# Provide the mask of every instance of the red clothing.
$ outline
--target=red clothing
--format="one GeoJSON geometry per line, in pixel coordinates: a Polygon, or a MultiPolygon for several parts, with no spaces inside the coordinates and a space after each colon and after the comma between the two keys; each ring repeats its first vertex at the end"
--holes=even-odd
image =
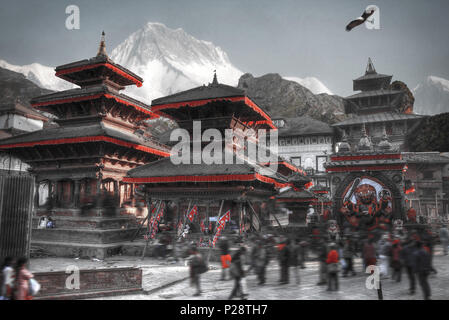
{"type": "Polygon", "coordinates": [[[393,261],[399,261],[400,259],[400,253],[402,249],[399,245],[398,246],[392,249],[392,255],[393,261]]]}
{"type": "Polygon", "coordinates": [[[31,296],[29,296],[29,281],[33,276],[30,271],[29,271],[24,267],[20,269],[19,273],[18,278],[16,281],[17,286],[16,290],[15,295],[16,300],[31,300],[31,296]]]}
{"type": "Polygon", "coordinates": [[[221,258],[222,268],[225,269],[230,267],[230,265],[232,258],[231,260],[231,255],[227,254],[229,255],[221,255],[221,258]]]}
{"type": "Polygon", "coordinates": [[[328,254],[326,262],[328,264],[334,263],[338,263],[338,252],[335,250],[331,250],[328,254]]]}
{"type": "Polygon", "coordinates": [[[366,243],[363,249],[363,258],[364,256],[366,266],[372,265],[376,265],[377,260],[376,259],[376,250],[373,244],[366,243]]]}

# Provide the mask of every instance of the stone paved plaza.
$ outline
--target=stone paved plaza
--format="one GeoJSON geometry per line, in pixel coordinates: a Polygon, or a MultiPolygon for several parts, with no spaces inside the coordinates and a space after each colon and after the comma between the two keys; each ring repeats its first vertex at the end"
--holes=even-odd
{"type": "MultiPolygon", "coordinates": [[[[368,274],[362,274],[361,259],[356,259],[355,264],[356,276],[344,278],[340,277],[340,290],[336,292],[326,292],[327,286],[317,286],[318,276],[318,263],[313,261],[306,263],[306,269],[300,269],[300,284],[296,286],[292,270],[290,276],[290,285],[278,285],[279,269],[277,263],[272,260],[267,271],[267,283],[263,286],[258,286],[256,277],[253,273],[246,277],[246,286],[249,293],[249,300],[257,299],[266,300],[378,300],[377,291],[368,289],[364,286],[368,274]]],[[[219,281],[220,271],[217,264],[213,265],[214,269],[202,275],[201,282],[203,294],[199,297],[193,297],[194,290],[190,285],[188,278],[188,268],[179,263],[175,265],[167,265],[156,267],[158,260],[149,261],[144,260],[142,267],[144,271],[144,288],[148,294],[128,295],[100,298],[98,299],[143,300],[182,300],[186,299],[199,300],[220,300],[227,299],[232,289],[233,281],[219,281]]],[[[437,248],[434,260],[434,265],[439,274],[428,277],[432,290],[432,300],[444,300],[449,299],[449,256],[443,256],[440,248],[437,248]]],[[[421,289],[418,284],[415,295],[408,295],[408,277],[403,271],[401,283],[397,283],[388,278],[382,280],[382,285],[384,300],[423,300],[421,289]]]]}

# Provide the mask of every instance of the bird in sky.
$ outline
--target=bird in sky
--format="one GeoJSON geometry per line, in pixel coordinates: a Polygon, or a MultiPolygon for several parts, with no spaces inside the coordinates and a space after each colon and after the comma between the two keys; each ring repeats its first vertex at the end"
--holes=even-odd
{"type": "Polygon", "coordinates": [[[370,8],[366,10],[365,10],[361,16],[354,20],[349,23],[346,27],[346,31],[350,31],[357,26],[362,24],[366,22],[369,17],[375,12],[375,10],[374,8],[370,8]]]}

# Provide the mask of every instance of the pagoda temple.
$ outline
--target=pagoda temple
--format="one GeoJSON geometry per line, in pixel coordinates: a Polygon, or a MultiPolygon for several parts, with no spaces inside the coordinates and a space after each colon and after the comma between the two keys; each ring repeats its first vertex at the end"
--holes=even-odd
{"type": "MultiPolygon", "coordinates": [[[[216,129],[224,138],[226,129],[243,132],[253,129],[256,135],[244,142],[235,137],[229,142],[225,139],[215,141],[222,151],[220,161],[209,164],[191,162],[183,164],[174,164],[170,158],[164,158],[129,171],[124,181],[128,183],[142,184],[141,191],[149,198],[148,203],[154,200],[172,203],[176,210],[163,218],[169,223],[180,226],[193,205],[198,208],[197,225],[205,221],[206,225],[228,212],[230,213],[230,226],[238,228],[241,235],[248,231],[260,231],[269,219],[270,211],[268,203],[275,198],[281,188],[288,187],[299,190],[310,181],[302,169],[277,156],[274,160],[269,163],[258,161],[247,157],[238,163],[239,150],[248,148],[250,143],[259,144],[258,129],[275,129],[271,119],[243,90],[219,83],[215,74],[212,83],[154,100],[152,104],[152,111],[177,122],[179,127],[193,134],[195,122],[201,124],[201,136],[210,129],[216,129]],[[277,165],[274,171],[267,165],[271,163],[277,165]],[[230,157],[235,162],[227,163],[223,160],[230,157]]],[[[193,148],[192,158],[206,150],[208,142],[201,142],[201,147],[195,151],[193,146],[196,142],[194,135],[190,135],[189,146],[193,148]]]]}
{"type": "Polygon", "coordinates": [[[403,88],[391,84],[392,75],[378,74],[370,57],[364,75],[353,80],[353,91],[361,91],[344,99],[345,112],[350,118],[332,125],[332,126],[344,132],[351,146],[355,147],[361,138],[362,126],[364,124],[366,132],[370,137],[375,146],[382,140],[384,127],[393,146],[399,148],[399,151],[406,151],[405,140],[408,133],[413,131],[419,124],[423,116],[412,113],[413,101],[404,111],[404,97],[406,93],[403,88]]]}
{"type": "Polygon", "coordinates": [[[170,155],[170,149],[145,133],[146,124],[143,120],[159,117],[145,104],[119,92],[127,86],[132,85],[141,86],[143,80],[131,71],[115,63],[108,57],[103,33],[98,52],[95,57],[59,66],[55,70],[57,76],[78,86],[77,88],[44,95],[31,99],[31,105],[36,109],[50,113],[58,117],[55,121],[59,126],[36,131],[5,139],[0,141],[0,150],[16,156],[31,166],[30,172],[36,176],[36,195],[35,204],[36,218],[33,227],[32,243],[58,255],[93,256],[101,258],[118,250],[117,242],[129,239],[135,231],[135,214],[139,214],[135,201],[133,183],[124,182],[123,178],[129,170],[170,155]],[[57,229],[37,229],[39,216],[51,216],[56,223],[57,229]]]}

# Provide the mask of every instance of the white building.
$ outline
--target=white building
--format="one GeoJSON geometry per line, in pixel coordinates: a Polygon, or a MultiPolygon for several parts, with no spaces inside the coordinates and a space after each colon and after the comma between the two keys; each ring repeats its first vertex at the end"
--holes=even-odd
{"type": "Polygon", "coordinates": [[[289,159],[292,163],[305,169],[308,174],[313,180],[314,186],[322,188],[330,188],[330,183],[324,168],[324,164],[333,151],[333,138],[334,132],[331,126],[323,122],[313,119],[307,116],[285,119],[276,119],[273,121],[279,130],[278,137],[278,154],[282,157],[289,159]]]}
{"type": "MultiPolygon", "coordinates": [[[[9,137],[43,129],[44,125],[49,121],[49,119],[32,108],[18,102],[0,105],[0,139],[4,139],[9,137]]],[[[25,163],[24,163],[19,159],[11,156],[5,153],[0,153],[0,174],[22,172],[26,171],[30,167],[25,163]]]]}

